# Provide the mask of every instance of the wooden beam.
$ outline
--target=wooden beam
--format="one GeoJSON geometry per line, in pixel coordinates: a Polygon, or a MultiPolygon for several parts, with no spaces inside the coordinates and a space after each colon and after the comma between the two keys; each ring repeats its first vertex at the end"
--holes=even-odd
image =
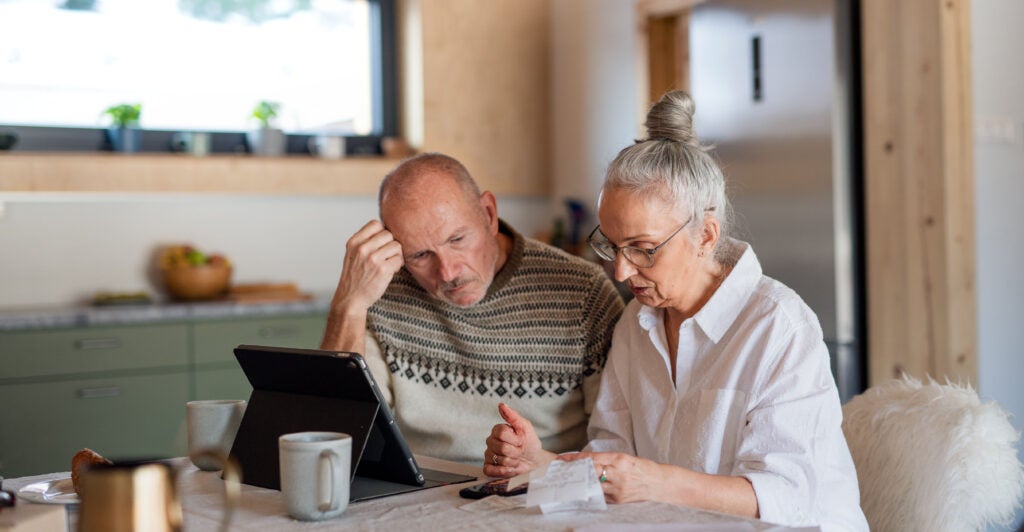
{"type": "MultiPolygon", "coordinates": [[[[215,155],[204,157],[170,154],[61,153],[15,152],[0,155],[0,193],[9,192],[199,193],[257,195],[333,195],[376,196],[381,178],[400,161],[381,157],[351,157],[338,160],[318,159],[310,156],[256,157],[245,155],[215,155]]],[[[530,181],[490,180],[479,179],[480,185],[500,195],[523,196],[541,196],[545,194],[544,184],[530,181]]]]}
{"type": "Polygon", "coordinates": [[[419,0],[422,37],[423,109],[423,151],[443,151],[461,160],[480,183],[491,183],[497,188],[526,188],[546,194],[550,192],[549,63],[549,8],[547,0],[419,0]]]}
{"type": "MultiPolygon", "coordinates": [[[[666,91],[676,89],[689,90],[690,81],[689,28],[689,16],[693,6],[706,0],[638,0],[636,4],[637,22],[637,79],[639,100],[637,104],[639,124],[643,124],[650,105],[659,99],[666,91]]],[[[645,133],[641,127],[637,134],[641,136],[645,133]]]]}
{"type": "Polygon", "coordinates": [[[869,385],[906,373],[977,384],[977,342],[974,246],[974,223],[969,10],[968,0],[865,0],[861,1],[863,71],[869,385]]]}
{"type": "Polygon", "coordinates": [[[655,102],[667,91],[679,89],[689,90],[689,48],[688,43],[689,11],[647,18],[646,32],[649,102],[655,102]]]}

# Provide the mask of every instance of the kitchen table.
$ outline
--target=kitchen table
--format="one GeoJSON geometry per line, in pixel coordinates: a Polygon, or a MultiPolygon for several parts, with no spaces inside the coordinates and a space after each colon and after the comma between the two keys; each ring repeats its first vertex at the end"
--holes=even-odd
{"type": "MultiPolygon", "coordinates": [[[[280,491],[243,485],[240,502],[230,526],[230,530],[308,530],[315,529],[397,531],[428,530],[457,530],[474,529],[492,531],[515,530],[608,530],[620,528],[634,530],[643,525],[651,525],[648,530],[701,530],[724,531],[788,530],[765,522],[662,503],[609,504],[606,511],[564,512],[544,515],[536,507],[524,508],[525,495],[508,498],[518,504],[512,508],[481,511],[465,506],[475,502],[458,497],[458,490],[473,483],[444,486],[351,504],[343,515],[331,520],[316,522],[299,522],[288,517],[280,491]]],[[[177,487],[184,513],[184,531],[218,531],[223,505],[223,483],[218,472],[200,471],[184,457],[170,460],[178,468],[177,487]]],[[[421,467],[481,477],[477,482],[485,480],[480,468],[417,455],[421,467]]],[[[5,489],[16,491],[34,482],[69,477],[68,472],[36,476],[6,479],[3,485],[5,489]]],[[[75,530],[78,505],[68,505],[68,530],[75,530]]],[[[18,504],[33,504],[20,500],[18,504]]]]}

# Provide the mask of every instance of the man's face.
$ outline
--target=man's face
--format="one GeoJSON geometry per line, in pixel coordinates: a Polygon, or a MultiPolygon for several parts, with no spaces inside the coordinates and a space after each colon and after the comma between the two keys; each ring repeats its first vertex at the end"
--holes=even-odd
{"type": "Polygon", "coordinates": [[[403,191],[402,199],[388,200],[382,209],[382,220],[401,245],[406,269],[425,290],[440,299],[458,307],[468,307],[480,301],[485,295],[496,273],[500,252],[497,240],[497,217],[493,194],[485,193],[478,198],[468,198],[451,180],[441,179],[414,184],[415,191],[403,191]]]}

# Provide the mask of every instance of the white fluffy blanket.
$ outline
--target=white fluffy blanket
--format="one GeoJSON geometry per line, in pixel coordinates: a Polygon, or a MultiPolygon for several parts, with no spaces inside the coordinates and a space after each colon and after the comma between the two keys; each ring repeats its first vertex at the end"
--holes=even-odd
{"type": "Polygon", "coordinates": [[[930,379],[926,384],[906,376],[871,388],[845,405],[843,428],[857,469],[863,510],[873,531],[976,531],[990,523],[1007,525],[1024,495],[1024,468],[1018,458],[1015,447],[1020,435],[1009,422],[1007,413],[994,402],[982,404],[971,386],[941,385],[930,379]]]}

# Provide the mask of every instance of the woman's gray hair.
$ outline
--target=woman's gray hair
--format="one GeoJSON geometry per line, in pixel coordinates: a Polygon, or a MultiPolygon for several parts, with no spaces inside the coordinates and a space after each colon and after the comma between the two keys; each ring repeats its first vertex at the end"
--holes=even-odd
{"type": "MultiPolygon", "coordinates": [[[[713,216],[719,221],[721,238],[728,234],[731,209],[725,190],[725,180],[720,168],[709,152],[710,146],[702,146],[693,128],[694,101],[685,91],[667,92],[648,112],[645,124],[648,134],[647,138],[621,150],[608,167],[602,191],[612,189],[621,189],[640,195],[660,198],[666,196],[671,205],[676,206],[684,220],[691,215],[699,228],[704,217],[713,216]]],[[[697,234],[692,230],[686,230],[692,239],[697,234]]]]}

